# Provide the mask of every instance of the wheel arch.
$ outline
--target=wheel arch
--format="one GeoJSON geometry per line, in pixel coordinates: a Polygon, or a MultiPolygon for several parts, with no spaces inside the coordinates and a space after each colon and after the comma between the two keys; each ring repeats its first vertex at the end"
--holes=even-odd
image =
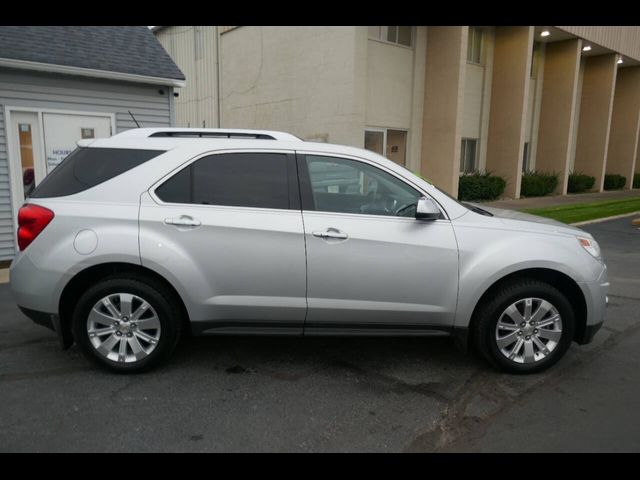
{"type": "Polygon", "coordinates": [[[71,319],[77,298],[89,287],[95,284],[101,280],[113,274],[135,274],[152,279],[160,283],[173,294],[182,312],[183,326],[185,332],[190,332],[190,324],[188,312],[183,300],[174,286],[164,277],[158,273],[144,266],[122,262],[111,262],[91,266],[75,274],[65,286],[60,297],[58,310],[60,319],[60,325],[64,336],[70,339],[72,338],[71,329],[71,319]]]}
{"type": "MultiPolygon", "coordinates": [[[[487,288],[476,303],[471,316],[467,332],[472,332],[477,322],[477,315],[481,305],[505,284],[521,279],[533,279],[547,283],[553,286],[566,296],[571,305],[574,310],[576,325],[575,324],[574,340],[582,338],[586,329],[587,315],[587,306],[585,297],[579,285],[569,276],[557,270],[546,268],[529,268],[510,273],[497,280],[487,288]]],[[[471,335],[466,335],[463,346],[468,349],[471,335]]]]}

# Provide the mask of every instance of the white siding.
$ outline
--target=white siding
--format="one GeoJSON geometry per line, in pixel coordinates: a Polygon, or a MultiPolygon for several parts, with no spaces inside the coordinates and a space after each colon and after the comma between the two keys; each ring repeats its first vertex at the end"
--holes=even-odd
{"type": "MultiPolygon", "coordinates": [[[[178,90],[179,96],[175,101],[176,119],[176,126],[187,127],[201,127],[214,128],[218,127],[217,110],[217,97],[218,93],[217,84],[218,77],[217,62],[217,28],[213,26],[170,26],[162,29],[156,33],[156,37],[178,66],[185,75],[186,81],[185,87],[178,90]]],[[[219,28],[224,32],[223,27],[219,28]]]]}

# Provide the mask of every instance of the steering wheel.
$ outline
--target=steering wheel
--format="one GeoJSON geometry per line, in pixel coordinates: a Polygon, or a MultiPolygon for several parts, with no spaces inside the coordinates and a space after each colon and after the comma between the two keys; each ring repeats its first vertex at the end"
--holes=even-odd
{"type": "Polygon", "coordinates": [[[398,209],[395,211],[395,215],[398,216],[403,216],[402,214],[411,208],[415,208],[417,204],[415,203],[409,203],[402,206],[398,209]]]}
{"type": "Polygon", "coordinates": [[[367,196],[368,202],[361,207],[361,213],[383,213],[388,214],[394,212],[397,201],[389,195],[379,193],[375,191],[371,191],[367,196]]]}

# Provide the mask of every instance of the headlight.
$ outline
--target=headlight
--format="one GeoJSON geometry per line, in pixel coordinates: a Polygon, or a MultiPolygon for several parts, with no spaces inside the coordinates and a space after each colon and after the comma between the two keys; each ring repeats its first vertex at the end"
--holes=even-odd
{"type": "Polygon", "coordinates": [[[578,241],[583,248],[596,259],[600,259],[601,251],[600,253],[600,248],[598,244],[595,240],[591,238],[581,237],[577,237],[578,241]]]}

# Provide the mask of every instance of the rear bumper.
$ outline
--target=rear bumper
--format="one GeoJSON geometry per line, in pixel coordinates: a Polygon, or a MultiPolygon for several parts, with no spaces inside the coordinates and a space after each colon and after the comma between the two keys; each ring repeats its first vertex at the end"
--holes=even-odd
{"type": "Polygon", "coordinates": [[[29,318],[35,323],[54,331],[57,334],[61,348],[65,349],[69,348],[74,342],[73,338],[70,331],[65,331],[61,326],[60,319],[58,315],[30,309],[18,305],[19,309],[29,318]]]}
{"type": "Polygon", "coordinates": [[[54,331],[56,330],[54,324],[52,317],[55,315],[51,314],[34,310],[18,305],[19,308],[22,312],[25,315],[29,318],[35,323],[42,326],[54,331]]]}

